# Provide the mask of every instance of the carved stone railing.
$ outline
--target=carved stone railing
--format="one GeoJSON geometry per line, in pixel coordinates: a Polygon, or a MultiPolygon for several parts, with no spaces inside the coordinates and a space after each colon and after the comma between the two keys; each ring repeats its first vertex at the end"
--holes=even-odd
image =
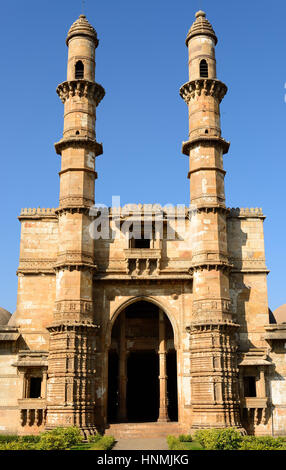
{"type": "Polygon", "coordinates": [[[159,275],[160,273],[161,249],[147,249],[149,248],[141,249],[135,248],[131,248],[124,250],[126,263],[126,274],[133,274],[137,276],[142,275],[148,275],[152,274],[159,275]]]}
{"type": "Polygon", "coordinates": [[[38,398],[24,398],[22,399],[18,399],[18,404],[20,412],[20,419],[22,427],[27,426],[36,426],[40,427],[45,425],[46,415],[46,399],[38,398]]]}

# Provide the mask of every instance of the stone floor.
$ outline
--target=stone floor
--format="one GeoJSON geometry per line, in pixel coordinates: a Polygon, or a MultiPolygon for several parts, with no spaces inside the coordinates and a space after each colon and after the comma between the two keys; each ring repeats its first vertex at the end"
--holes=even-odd
{"type": "Polygon", "coordinates": [[[129,439],[119,438],[113,449],[114,450],[168,450],[168,446],[167,444],[166,437],[162,437],[158,438],[133,438],[129,439]]]}

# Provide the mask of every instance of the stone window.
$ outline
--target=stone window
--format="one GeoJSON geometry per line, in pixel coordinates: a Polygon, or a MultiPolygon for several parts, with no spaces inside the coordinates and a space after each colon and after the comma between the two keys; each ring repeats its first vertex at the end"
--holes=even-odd
{"type": "Polygon", "coordinates": [[[28,394],[28,398],[41,398],[41,390],[42,378],[40,377],[30,377],[29,381],[28,394]]]}
{"type": "Polygon", "coordinates": [[[204,78],[208,78],[208,64],[206,60],[204,58],[202,61],[201,59],[200,66],[200,77],[204,78]]]}
{"type": "Polygon", "coordinates": [[[82,62],[83,61],[77,61],[75,67],[75,79],[83,79],[84,77],[84,66],[82,62]]]}
{"type": "Polygon", "coordinates": [[[254,376],[247,376],[245,377],[244,378],[244,396],[247,397],[256,397],[256,377],[254,376]]]}

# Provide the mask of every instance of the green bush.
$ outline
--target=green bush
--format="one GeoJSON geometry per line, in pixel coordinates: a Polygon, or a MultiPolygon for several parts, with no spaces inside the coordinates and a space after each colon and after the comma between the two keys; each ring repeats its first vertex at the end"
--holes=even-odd
{"type": "Polygon", "coordinates": [[[56,428],[50,431],[45,432],[40,435],[40,439],[37,447],[41,450],[65,450],[69,448],[82,442],[83,438],[82,437],[79,429],[75,427],[69,427],[65,428],[56,428]]]}
{"type": "Polygon", "coordinates": [[[115,438],[112,436],[101,436],[101,440],[100,438],[97,442],[95,442],[94,446],[92,446],[91,450],[111,450],[115,443],[115,438]]]}
{"type": "Polygon", "coordinates": [[[193,440],[191,435],[179,435],[179,441],[182,442],[192,442],[192,440],[193,440]]]}
{"type": "Polygon", "coordinates": [[[236,430],[232,428],[228,428],[224,429],[220,429],[202,430],[197,431],[194,435],[194,439],[200,443],[204,449],[209,450],[235,450],[239,449],[242,441],[242,437],[240,433],[236,430]]]}
{"type": "Polygon", "coordinates": [[[100,434],[96,434],[94,435],[90,435],[88,438],[88,442],[92,443],[96,443],[100,440],[102,439],[102,435],[100,434]]]}
{"type": "Polygon", "coordinates": [[[240,450],[286,450],[286,441],[282,438],[276,438],[269,436],[244,436],[240,446],[240,450]]]}

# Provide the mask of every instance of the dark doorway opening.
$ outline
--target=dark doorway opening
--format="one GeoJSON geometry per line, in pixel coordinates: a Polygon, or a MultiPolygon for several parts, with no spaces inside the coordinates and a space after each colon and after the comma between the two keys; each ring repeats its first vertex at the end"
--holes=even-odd
{"type": "Polygon", "coordinates": [[[178,411],[177,388],[177,356],[176,351],[171,351],[167,353],[167,383],[168,405],[168,414],[171,421],[178,421],[178,411]]]}
{"type": "Polygon", "coordinates": [[[154,351],[141,351],[139,352],[131,352],[128,358],[127,367],[127,375],[128,379],[127,384],[127,417],[129,422],[148,422],[157,421],[159,413],[159,363],[158,354],[154,351]]]}
{"type": "Polygon", "coordinates": [[[108,360],[108,410],[107,414],[109,423],[113,423],[117,421],[118,405],[119,394],[118,391],[118,354],[110,350],[108,360]]]}

